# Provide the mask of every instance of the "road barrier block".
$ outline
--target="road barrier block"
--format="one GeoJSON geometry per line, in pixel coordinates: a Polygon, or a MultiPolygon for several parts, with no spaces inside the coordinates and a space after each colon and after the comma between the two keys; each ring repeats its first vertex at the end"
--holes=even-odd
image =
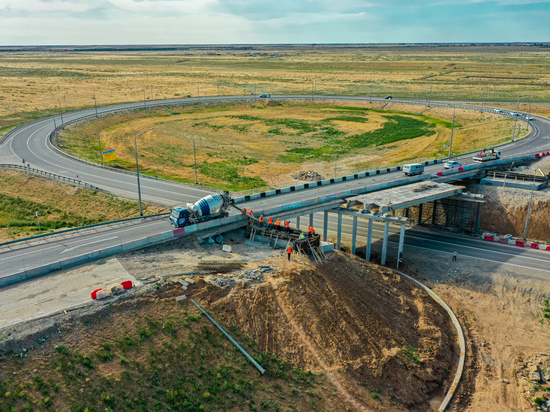
{"type": "Polygon", "coordinates": [[[435,174],[438,176],[443,176],[443,172],[441,171],[439,171],[435,174]]]}
{"type": "Polygon", "coordinates": [[[185,228],[186,227],[181,227],[183,228],[177,228],[173,230],[174,237],[178,237],[184,235],[186,233],[185,228]]]}
{"type": "Polygon", "coordinates": [[[120,245],[115,245],[113,246],[91,252],[91,255],[93,259],[98,259],[111,256],[118,253],[122,252],[122,246],[120,245]]]}
{"type": "Polygon", "coordinates": [[[25,271],[21,271],[16,273],[1,277],[0,278],[0,287],[6,286],[17,283],[27,280],[26,276],[25,271]]]}
{"type": "Polygon", "coordinates": [[[510,245],[514,245],[516,244],[516,240],[514,239],[508,239],[508,244],[510,245]]]}
{"type": "Polygon", "coordinates": [[[494,236],[487,236],[486,235],[485,240],[489,241],[493,241],[495,240],[494,236]]]}
{"type": "Polygon", "coordinates": [[[459,173],[460,172],[463,172],[464,170],[464,166],[463,168],[462,166],[458,168],[459,173]]]}
{"type": "Polygon", "coordinates": [[[121,284],[125,291],[127,289],[133,288],[133,286],[132,281],[128,280],[129,281],[125,281],[121,282],[121,284]]]}
{"type": "Polygon", "coordinates": [[[508,239],[506,238],[500,238],[499,241],[499,243],[508,244],[508,239]]]}
{"type": "Polygon", "coordinates": [[[539,249],[539,244],[537,243],[532,243],[531,242],[530,247],[534,249],[539,249]]]}
{"type": "Polygon", "coordinates": [[[25,270],[25,274],[27,279],[31,279],[35,277],[41,276],[61,268],[61,264],[58,260],[57,262],[55,262],[38,267],[30,269],[25,270]]]}
{"type": "Polygon", "coordinates": [[[102,290],[102,288],[98,288],[100,289],[97,289],[91,292],[91,297],[92,299],[96,299],[97,297],[97,293],[102,290]]]}
{"type": "Polygon", "coordinates": [[[121,249],[122,251],[126,251],[134,249],[145,246],[149,245],[148,238],[144,237],[146,238],[142,238],[127,242],[121,244],[121,249]]]}
{"type": "Polygon", "coordinates": [[[164,232],[149,236],[148,237],[149,244],[151,244],[159,242],[170,239],[174,237],[173,231],[168,231],[170,232],[164,232]]]}
{"type": "Polygon", "coordinates": [[[525,245],[526,244],[522,241],[517,241],[516,239],[515,245],[520,247],[524,247],[525,245]]]}
{"type": "Polygon", "coordinates": [[[550,251],[550,246],[546,246],[546,250],[545,248],[546,251],[550,251]]]}
{"type": "Polygon", "coordinates": [[[100,289],[96,294],[96,299],[102,299],[111,296],[111,295],[110,291],[104,289],[100,289]]]}

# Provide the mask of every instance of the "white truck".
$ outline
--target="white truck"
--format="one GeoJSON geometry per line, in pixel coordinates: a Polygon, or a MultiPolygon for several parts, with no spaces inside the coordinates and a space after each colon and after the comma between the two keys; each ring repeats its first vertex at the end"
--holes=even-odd
{"type": "Polygon", "coordinates": [[[482,151],[477,154],[473,157],[473,160],[479,162],[483,162],[497,160],[501,158],[501,152],[494,149],[483,149],[482,151]]]}

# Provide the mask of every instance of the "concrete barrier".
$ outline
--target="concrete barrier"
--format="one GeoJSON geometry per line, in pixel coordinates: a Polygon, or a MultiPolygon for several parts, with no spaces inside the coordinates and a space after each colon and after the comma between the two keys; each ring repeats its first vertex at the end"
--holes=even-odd
{"type": "Polygon", "coordinates": [[[89,262],[93,260],[91,253],[88,253],[84,254],[69,258],[61,260],[60,263],[60,269],[64,269],[79,265],[85,263],[89,262]]]}
{"type": "Polygon", "coordinates": [[[517,241],[516,239],[515,245],[520,247],[524,247],[525,245],[526,244],[522,241],[517,241]]]}
{"type": "Polygon", "coordinates": [[[539,249],[539,245],[538,243],[534,243],[534,242],[530,244],[530,247],[534,249],[539,249]]]}
{"type": "Polygon", "coordinates": [[[183,236],[186,232],[185,227],[180,227],[182,228],[177,228],[173,230],[174,237],[176,237],[183,236]]]}
{"type": "Polygon", "coordinates": [[[13,274],[8,275],[6,276],[0,277],[0,287],[2,287],[21,282],[26,281],[27,279],[25,272],[26,271],[20,271],[13,274]]]}
{"type": "Polygon", "coordinates": [[[119,243],[119,245],[117,245],[101,249],[91,252],[91,255],[92,259],[99,259],[114,255],[115,254],[122,252],[122,247],[119,243]]]}
{"type": "Polygon", "coordinates": [[[485,240],[489,241],[493,241],[495,240],[494,236],[485,236],[485,240]]]}
{"type": "Polygon", "coordinates": [[[122,251],[126,251],[134,249],[141,247],[146,246],[149,244],[148,238],[146,237],[127,242],[121,244],[122,251]]]}
{"type": "Polygon", "coordinates": [[[163,232],[158,234],[152,235],[147,237],[149,244],[152,244],[164,241],[170,239],[174,237],[174,235],[173,231],[169,231],[167,232],[163,232]]]}
{"type": "Polygon", "coordinates": [[[48,273],[53,271],[58,270],[61,268],[61,263],[58,261],[49,264],[34,268],[25,270],[25,274],[27,279],[31,279],[35,277],[41,276],[48,273]]]}

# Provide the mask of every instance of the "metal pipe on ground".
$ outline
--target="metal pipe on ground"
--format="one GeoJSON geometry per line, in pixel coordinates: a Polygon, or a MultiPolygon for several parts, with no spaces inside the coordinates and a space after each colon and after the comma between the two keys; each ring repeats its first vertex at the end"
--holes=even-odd
{"type": "Polygon", "coordinates": [[[261,374],[265,374],[265,369],[254,360],[236,341],[220,326],[203,310],[201,306],[196,303],[192,298],[191,300],[206,317],[225,335],[246,357],[260,372],[261,374]]]}

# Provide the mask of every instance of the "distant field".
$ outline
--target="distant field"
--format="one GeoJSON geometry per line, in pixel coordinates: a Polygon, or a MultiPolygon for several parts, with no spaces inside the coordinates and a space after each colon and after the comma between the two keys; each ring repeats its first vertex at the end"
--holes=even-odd
{"type": "MultiPolygon", "coordinates": [[[[94,106],[95,101],[100,105],[131,101],[224,94],[282,93],[368,95],[382,97],[388,95],[421,99],[452,99],[490,102],[515,101],[521,96],[519,109],[527,111],[529,97],[538,102],[550,101],[550,55],[547,49],[533,46],[441,47],[310,47],[303,46],[277,50],[272,47],[263,55],[249,57],[250,50],[216,51],[210,47],[206,50],[194,49],[190,51],[94,52],[0,52],[0,131],[30,119],[63,110],[94,106]]],[[[254,48],[262,53],[261,46],[254,48]]]]}
{"type": "MultiPolygon", "coordinates": [[[[326,177],[337,175],[349,174],[353,170],[425,157],[448,155],[453,110],[394,104],[367,103],[328,101],[283,102],[279,105],[271,106],[264,101],[260,106],[255,107],[245,104],[178,106],[114,114],[87,123],[72,125],[59,135],[60,148],[74,155],[96,163],[100,163],[97,131],[99,126],[103,151],[115,149],[119,158],[108,165],[135,170],[134,135],[155,126],[153,131],[140,136],[138,142],[141,172],[183,182],[194,182],[193,139],[195,142],[199,182],[215,187],[237,191],[290,181],[294,173],[303,170],[313,170],[326,177]]],[[[511,140],[513,121],[498,115],[464,110],[457,110],[453,140],[453,153],[462,153],[511,140]]]]}

